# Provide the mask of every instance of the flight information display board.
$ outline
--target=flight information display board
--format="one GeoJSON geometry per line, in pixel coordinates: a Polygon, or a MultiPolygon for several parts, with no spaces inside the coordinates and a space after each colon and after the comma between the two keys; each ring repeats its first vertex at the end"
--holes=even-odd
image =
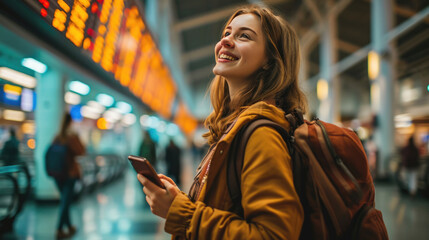
{"type": "Polygon", "coordinates": [[[62,34],[88,57],[98,64],[106,71],[110,73],[124,86],[128,87],[131,92],[151,108],[165,118],[171,117],[171,111],[177,90],[168,68],[164,62],[158,48],[146,26],[135,0],[23,0],[53,27],[62,34]]]}

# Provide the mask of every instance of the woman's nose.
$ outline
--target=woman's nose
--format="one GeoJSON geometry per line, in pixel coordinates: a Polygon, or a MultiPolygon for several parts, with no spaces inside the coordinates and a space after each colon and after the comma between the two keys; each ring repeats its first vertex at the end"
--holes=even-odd
{"type": "Polygon", "coordinates": [[[222,38],[221,43],[222,46],[228,47],[230,48],[234,46],[234,44],[231,38],[231,34],[230,36],[224,37],[222,38]]]}

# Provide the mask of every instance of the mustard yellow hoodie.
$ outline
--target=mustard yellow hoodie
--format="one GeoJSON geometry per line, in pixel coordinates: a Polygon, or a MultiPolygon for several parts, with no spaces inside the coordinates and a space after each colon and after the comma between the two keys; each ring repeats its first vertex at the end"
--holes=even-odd
{"type": "Polygon", "coordinates": [[[165,231],[173,235],[173,239],[202,239],[206,240],[217,239],[271,239],[294,240],[298,239],[303,221],[303,209],[294,187],[293,181],[291,159],[288,152],[287,147],[280,134],[270,127],[261,127],[254,131],[249,140],[246,147],[241,177],[242,204],[244,212],[244,218],[227,210],[232,208],[232,202],[228,191],[226,170],[228,153],[232,140],[243,125],[253,119],[263,117],[268,118],[288,128],[289,124],[284,117],[284,112],[280,109],[264,102],[258,102],[247,109],[239,116],[236,123],[216,145],[206,183],[203,188],[198,200],[194,203],[184,194],[177,195],[170,207],[166,221],[165,231]]]}

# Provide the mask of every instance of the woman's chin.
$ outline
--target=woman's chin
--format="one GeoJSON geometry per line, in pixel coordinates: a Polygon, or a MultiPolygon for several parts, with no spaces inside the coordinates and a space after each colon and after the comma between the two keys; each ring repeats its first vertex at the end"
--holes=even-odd
{"type": "Polygon", "coordinates": [[[223,76],[221,77],[226,77],[228,76],[230,71],[229,72],[226,68],[225,70],[222,66],[218,67],[220,66],[215,66],[213,69],[213,73],[216,75],[223,76]]]}

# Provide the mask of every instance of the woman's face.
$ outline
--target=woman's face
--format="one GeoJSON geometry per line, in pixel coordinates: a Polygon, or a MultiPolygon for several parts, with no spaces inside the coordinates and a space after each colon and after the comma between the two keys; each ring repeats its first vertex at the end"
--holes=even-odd
{"type": "Polygon", "coordinates": [[[213,73],[224,77],[228,80],[230,84],[245,84],[251,75],[267,63],[267,59],[265,51],[265,38],[263,35],[259,18],[252,14],[243,14],[234,18],[229,25],[225,28],[222,39],[215,45],[215,52],[216,64],[213,70],[213,73]]]}

